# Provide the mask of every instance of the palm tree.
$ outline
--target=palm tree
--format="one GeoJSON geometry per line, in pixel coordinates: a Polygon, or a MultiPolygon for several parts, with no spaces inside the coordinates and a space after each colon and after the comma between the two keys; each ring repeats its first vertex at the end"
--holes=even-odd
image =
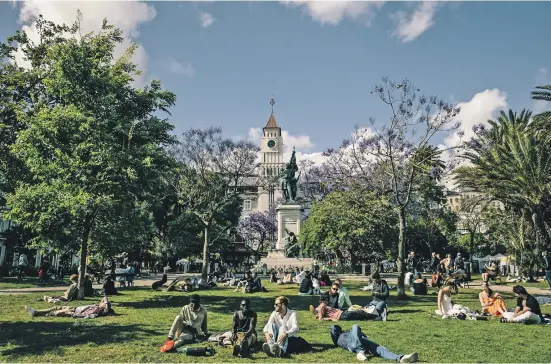
{"type": "Polygon", "coordinates": [[[533,233],[533,239],[529,249],[540,251],[551,244],[551,145],[548,141],[547,135],[539,132],[530,121],[531,114],[524,111],[519,115],[510,111],[508,115],[502,112],[500,117],[494,121],[490,121],[491,129],[479,133],[469,145],[471,149],[463,156],[470,161],[471,165],[458,168],[454,173],[456,180],[461,187],[473,188],[489,198],[503,202],[508,210],[519,216],[523,215],[531,226],[533,233]]]}
{"type": "MultiPolygon", "coordinates": [[[[543,86],[536,86],[536,90],[532,92],[532,99],[537,100],[551,102],[551,85],[547,85],[543,86]]],[[[551,122],[551,111],[549,110],[541,113],[535,116],[534,121],[538,125],[538,129],[544,130],[548,130],[548,126],[551,122]]]]}

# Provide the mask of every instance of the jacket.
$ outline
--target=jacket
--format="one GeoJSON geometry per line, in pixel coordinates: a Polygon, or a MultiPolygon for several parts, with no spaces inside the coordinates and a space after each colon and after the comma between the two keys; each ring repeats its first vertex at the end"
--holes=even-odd
{"type": "Polygon", "coordinates": [[[373,282],[373,291],[372,289],[373,297],[376,299],[382,300],[386,301],[389,295],[389,287],[386,281],[382,279],[381,278],[378,282],[376,281],[373,282]]]}

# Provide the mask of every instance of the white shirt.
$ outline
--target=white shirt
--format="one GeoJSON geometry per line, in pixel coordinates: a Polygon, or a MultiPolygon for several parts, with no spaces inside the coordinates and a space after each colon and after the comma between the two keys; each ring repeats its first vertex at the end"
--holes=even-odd
{"type": "Polygon", "coordinates": [[[312,278],[312,282],[313,288],[320,288],[320,284],[318,279],[314,278],[312,278]]]}
{"type": "Polygon", "coordinates": [[[300,284],[305,278],[306,276],[306,272],[302,271],[295,277],[296,283],[300,284]]]}
{"type": "Polygon", "coordinates": [[[263,330],[264,333],[272,333],[272,325],[278,328],[280,334],[286,333],[290,337],[298,336],[299,328],[298,324],[298,320],[296,311],[292,310],[287,310],[286,316],[281,317],[280,313],[273,311],[268,321],[263,330]]]}

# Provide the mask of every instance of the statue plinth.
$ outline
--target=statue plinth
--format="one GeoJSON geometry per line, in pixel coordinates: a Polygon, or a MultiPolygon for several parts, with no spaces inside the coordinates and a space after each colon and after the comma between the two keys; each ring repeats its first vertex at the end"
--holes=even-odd
{"type": "Polygon", "coordinates": [[[276,208],[278,223],[278,232],[276,246],[276,250],[281,250],[285,251],[287,241],[285,240],[287,237],[287,231],[294,233],[298,237],[300,232],[301,224],[301,206],[293,202],[286,202],[288,203],[281,204],[276,208]]]}

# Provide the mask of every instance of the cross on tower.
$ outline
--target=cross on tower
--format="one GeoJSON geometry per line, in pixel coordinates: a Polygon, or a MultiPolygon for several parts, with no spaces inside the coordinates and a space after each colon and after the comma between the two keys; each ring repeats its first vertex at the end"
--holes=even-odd
{"type": "Polygon", "coordinates": [[[275,103],[275,102],[274,98],[271,98],[270,103],[270,104],[272,108],[272,112],[273,114],[273,110],[275,103]]]}

